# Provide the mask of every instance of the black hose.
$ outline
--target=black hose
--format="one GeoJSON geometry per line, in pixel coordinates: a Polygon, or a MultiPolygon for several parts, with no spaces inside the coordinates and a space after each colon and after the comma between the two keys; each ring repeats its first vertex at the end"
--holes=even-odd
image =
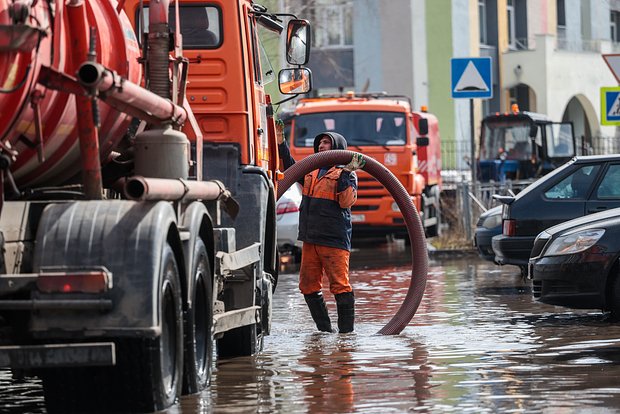
{"type": "MultiPolygon", "coordinates": [[[[366,163],[363,169],[379,181],[390,193],[396,202],[403,216],[411,243],[412,271],[410,285],[406,296],[400,308],[391,319],[378,333],[385,335],[395,335],[400,333],[407,325],[415,314],[424,294],[428,271],[428,255],[426,247],[426,240],[421,219],[408,193],[397,178],[384,166],[372,158],[362,155],[366,163]]],[[[278,199],[293,184],[310,172],[316,169],[333,165],[346,164],[350,161],[355,152],[343,150],[332,150],[314,154],[296,163],[287,169],[283,178],[278,184],[278,199]]]]}

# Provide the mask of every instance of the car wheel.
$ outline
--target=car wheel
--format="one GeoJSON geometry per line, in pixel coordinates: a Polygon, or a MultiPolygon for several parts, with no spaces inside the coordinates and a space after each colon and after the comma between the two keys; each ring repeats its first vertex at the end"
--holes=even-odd
{"type": "Polygon", "coordinates": [[[610,285],[610,289],[608,295],[608,304],[607,309],[611,311],[611,317],[616,320],[620,320],[620,267],[617,263],[614,267],[615,272],[612,275],[613,279],[610,285]]]}

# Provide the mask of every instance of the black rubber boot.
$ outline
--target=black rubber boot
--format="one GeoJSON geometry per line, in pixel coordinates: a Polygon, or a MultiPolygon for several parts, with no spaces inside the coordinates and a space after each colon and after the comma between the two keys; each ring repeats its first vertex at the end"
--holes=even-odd
{"type": "Polygon", "coordinates": [[[353,292],[345,292],[347,293],[336,294],[335,297],[337,303],[338,321],[338,327],[340,333],[346,333],[353,332],[354,328],[354,296],[353,292]]]}
{"type": "Polygon", "coordinates": [[[319,331],[328,332],[335,332],[332,327],[328,312],[323,296],[322,292],[315,292],[315,293],[304,295],[304,297],[309,309],[312,317],[319,331]]]}

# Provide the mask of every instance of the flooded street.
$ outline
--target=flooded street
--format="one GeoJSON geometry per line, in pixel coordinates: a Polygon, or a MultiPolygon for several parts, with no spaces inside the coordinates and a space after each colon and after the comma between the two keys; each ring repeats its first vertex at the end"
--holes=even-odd
{"type": "MultiPolygon", "coordinates": [[[[356,296],[356,333],[340,335],[316,332],[302,295],[298,292],[296,268],[286,269],[280,277],[274,300],[272,334],[265,338],[264,351],[254,357],[223,360],[218,363],[210,390],[200,395],[186,396],[166,413],[281,413],[472,412],[528,412],[565,413],[590,412],[603,413],[620,412],[620,324],[606,321],[600,312],[572,310],[534,303],[527,283],[521,280],[517,267],[498,267],[473,255],[443,254],[432,255],[426,293],[418,311],[409,326],[398,336],[375,335],[400,306],[408,288],[411,273],[408,249],[402,244],[368,244],[360,246],[353,252],[351,277],[356,296]]],[[[16,383],[0,372],[0,406],[3,412],[43,412],[42,393],[36,382],[16,383]]],[[[326,298],[334,324],[336,314],[334,297],[326,291],[326,298]]]]}

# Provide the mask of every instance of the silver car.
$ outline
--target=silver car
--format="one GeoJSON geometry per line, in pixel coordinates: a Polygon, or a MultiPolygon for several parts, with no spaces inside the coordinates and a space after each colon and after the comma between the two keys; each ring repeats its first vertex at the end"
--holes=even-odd
{"type": "Polygon", "coordinates": [[[277,242],[280,253],[292,255],[297,263],[301,256],[302,241],[297,240],[298,232],[299,212],[302,196],[302,189],[299,183],[295,183],[286,191],[278,201],[276,207],[277,219],[277,242]]]}

